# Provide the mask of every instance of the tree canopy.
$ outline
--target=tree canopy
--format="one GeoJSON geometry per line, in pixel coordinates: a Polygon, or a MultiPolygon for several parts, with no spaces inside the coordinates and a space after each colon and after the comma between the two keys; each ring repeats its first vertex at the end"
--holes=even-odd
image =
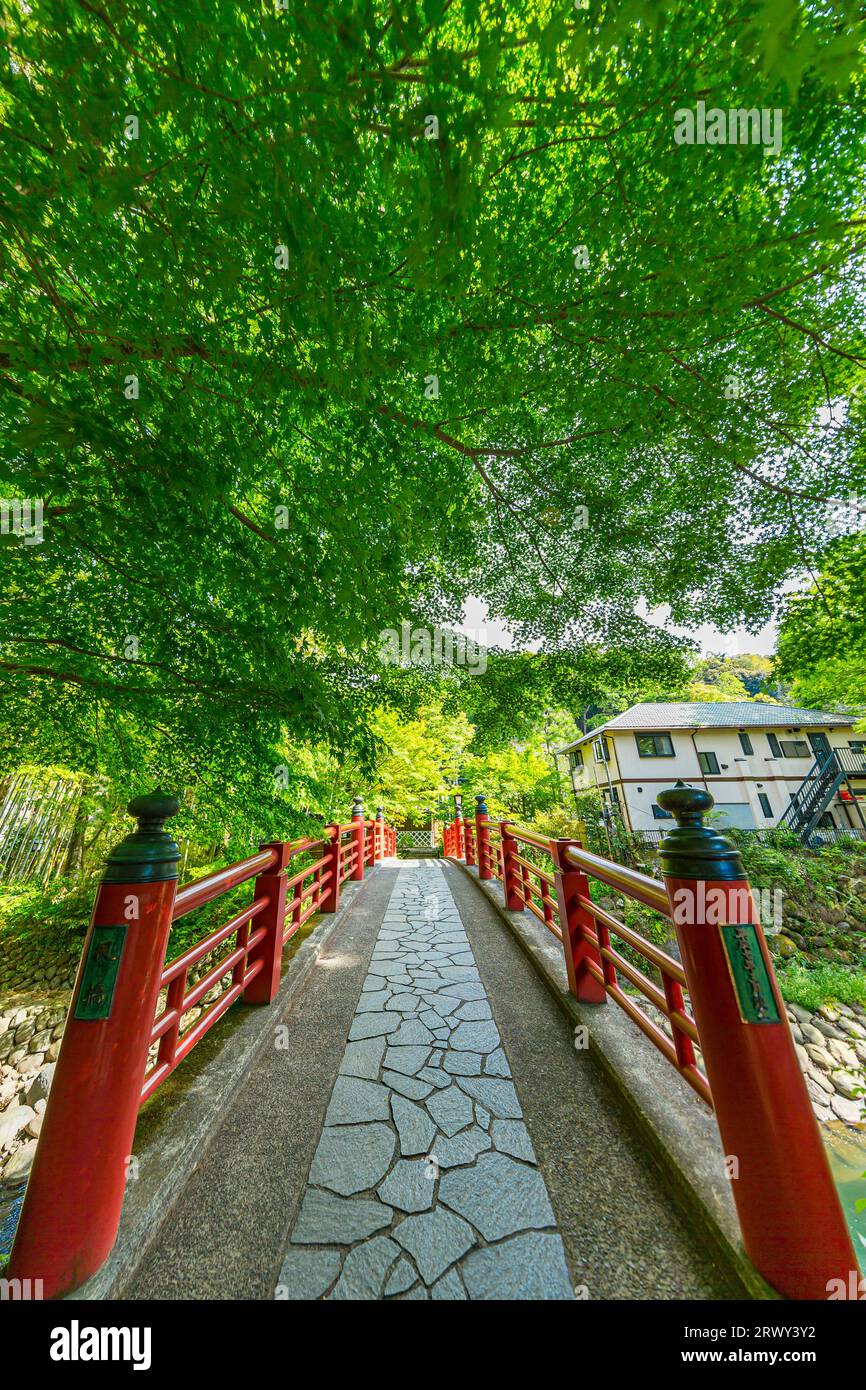
{"type": "Polygon", "coordinates": [[[598,1],[585,10],[559,0],[409,0],[405,5],[197,0],[138,7],[116,0],[5,0],[0,181],[4,290],[0,336],[4,496],[43,500],[42,544],[3,543],[2,671],[13,757],[49,739],[81,764],[147,768],[209,783],[214,796],[268,799],[282,738],[369,751],[373,709],[407,700],[406,687],[378,661],[378,633],[404,621],[455,622],[469,593],[514,627],[519,645],[540,644],[544,681],[563,653],[599,685],[641,667],[671,669],[683,644],[636,616],[640,602],[670,605],[673,623],[761,624],[784,578],[821,550],[834,498],[863,483],[862,400],[853,393],[863,365],[863,15],[855,0],[598,1]],[[781,112],[782,147],[676,143],[676,111],[698,106],[781,112]]]}
{"type": "Polygon", "coordinates": [[[780,628],[777,661],[780,671],[794,681],[794,696],[809,707],[853,710],[866,717],[866,535],[860,534],[838,538],[827,550],[820,572],[809,586],[788,598],[780,628]]]}

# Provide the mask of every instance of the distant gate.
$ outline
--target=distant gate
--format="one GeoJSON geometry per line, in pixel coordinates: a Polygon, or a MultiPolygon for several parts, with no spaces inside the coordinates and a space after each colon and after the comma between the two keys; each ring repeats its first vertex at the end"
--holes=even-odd
{"type": "Polygon", "coordinates": [[[440,852],[438,827],[433,824],[422,828],[408,826],[397,830],[396,835],[397,853],[398,857],[429,856],[438,856],[440,852]]]}

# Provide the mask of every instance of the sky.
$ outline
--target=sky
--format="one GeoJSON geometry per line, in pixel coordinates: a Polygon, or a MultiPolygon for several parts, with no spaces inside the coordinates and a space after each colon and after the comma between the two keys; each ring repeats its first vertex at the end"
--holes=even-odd
{"type": "MultiPolygon", "coordinates": [[[[696,629],[689,630],[666,623],[669,610],[661,608],[648,612],[644,609],[641,614],[654,624],[664,626],[677,635],[689,636],[699,643],[702,655],[722,653],[733,656],[750,653],[770,656],[776,648],[777,624],[769,623],[757,633],[750,633],[741,628],[725,634],[711,625],[704,625],[696,629]]],[[[460,630],[483,645],[495,645],[510,650],[514,645],[512,636],[507,627],[490,619],[488,609],[481,599],[471,596],[466,603],[460,630]]]]}

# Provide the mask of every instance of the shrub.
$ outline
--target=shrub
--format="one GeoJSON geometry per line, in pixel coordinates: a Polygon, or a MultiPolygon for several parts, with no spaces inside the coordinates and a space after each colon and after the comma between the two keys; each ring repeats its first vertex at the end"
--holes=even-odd
{"type": "Polygon", "coordinates": [[[825,1003],[831,1002],[866,1005],[866,972],[848,969],[836,963],[823,962],[809,969],[800,960],[776,964],[776,975],[783,998],[789,1003],[795,1003],[813,1012],[825,1003]]]}

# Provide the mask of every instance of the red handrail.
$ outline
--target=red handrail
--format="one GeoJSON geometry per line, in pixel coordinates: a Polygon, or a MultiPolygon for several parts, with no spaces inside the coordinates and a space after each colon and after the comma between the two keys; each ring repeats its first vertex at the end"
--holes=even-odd
{"type": "Polygon", "coordinates": [[[189,884],[177,892],[172,913],[172,921],[176,921],[187,914],[260,873],[264,872],[276,862],[276,851],[268,850],[228,866],[189,884]]]}
{"type": "MultiPolygon", "coordinates": [[[[563,868],[577,870],[586,884],[586,874],[671,919],[671,907],[665,887],[650,877],[588,852],[575,845],[505,821],[500,823],[500,854],[494,854],[490,834],[482,835],[482,824],[476,827],[479,849],[479,867],[485,867],[504,883],[508,908],[521,911],[526,907],[563,945],[569,940],[573,962],[573,938],[577,936],[582,947],[578,974],[570,984],[578,997],[594,1003],[605,997],[615,1001],[707,1104],[712,1106],[710,1086],[696,1060],[695,1047],[699,1042],[696,1025],[685,1004],[686,977],[680,963],[591,901],[588,888],[574,897],[578,908],[564,930],[558,881],[563,868]],[[611,943],[611,933],[661,974],[662,989],[632,965],[611,943]],[[620,974],[662,1015],[670,1035],[621,987],[620,974]],[[516,850],[521,844],[549,855],[552,861],[552,872],[546,871],[516,850]]],[[[455,836],[447,837],[451,854],[460,857],[455,836]]]]}
{"type": "MultiPolygon", "coordinates": [[[[676,818],[677,827],[662,844],[663,883],[587,851],[576,841],[556,840],[502,821],[497,855],[486,814],[476,817],[479,877],[500,877],[508,909],[528,908],[562,941],[570,993],[586,1004],[614,1001],[716,1114],[723,1153],[736,1156],[739,1167],[732,1189],[747,1252],[762,1275],[783,1295],[799,1299],[820,1299],[858,1268],[856,1256],[802,1074],[750,888],[735,846],[702,825],[702,815],[714,804],[709,793],[680,784],[659,794],[658,802],[676,818]],[[674,925],[682,963],[646,940],[590,898],[589,877],[656,911],[674,925]],[[660,975],[661,986],[623,953],[632,950],[660,975]],[[551,856],[552,875],[528,857],[532,849],[551,856]],[[641,996],[658,1012],[662,1026],[637,1002],[641,996]]],[[[460,841],[451,835],[445,840],[452,856],[460,858],[460,841]]]]}

